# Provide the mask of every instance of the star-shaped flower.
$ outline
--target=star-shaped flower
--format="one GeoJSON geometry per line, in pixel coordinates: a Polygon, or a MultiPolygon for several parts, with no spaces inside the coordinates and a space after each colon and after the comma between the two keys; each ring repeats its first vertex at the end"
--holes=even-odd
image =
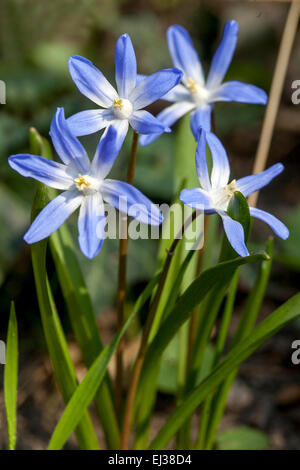
{"type": "Polygon", "coordinates": [[[79,112],[68,119],[69,126],[74,135],[79,136],[91,134],[109,126],[113,126],[117,133],[117,143],[120,148],[128,131],[129,124],[137,132],[141,134],[148,134],[170,132],[169,128],[151,114],[143,109],[164,95],[180,82],[183,73],[175,68],[162,70],[147,77],[137,80],[137,66],[135,54],[129,34],[124,34],[118,39],[115,50],[115,75],[117,86],[117,90],[109,83],[100,70],[95,67],[91,61],[79,56],[72,56],[69,60],[69,70],[73,80],[80,91],[84,95],[103,109],[96,109],[79,112]]]}
{"type": "Polygon", "coordinates": [[[24,237],[25,241],[30,244],[37,242],[47,237],[57,230],[76,209],[80,207],[78,222],[79,238],[79,243],[81,250],[86,257],[93,258],[98,254],[102,246],[105,235],[106,218],[104,208],[104,201],[116,208],[126,212],[141,222],[159,225],[162,221],[162,215],[157,207],[137,189],[127,183],[106,178],[111,169],[119,150],[116,139],[117,135],[114,127],[110,127],[105,133],[98,144],[92,163],[81,143],[71,132],[65,119],[63,108],[59,108],[52,121],[50,134],[56,151],[63,163],[58,163],[36,155],[24,154],[13,155],[9,157],[9,163],[12,168],[25,177],[31,177],[49,186],[63,191],[44,208],[35,219],[24,237]]]}
{"type": "MultiPolygon", "coordinates": [[[[221,217],[227,237],[234,250],[241,256],[247,256],[249,253],[244,240],[244,231],[242,225],[230,217],[227,212],[228,205],[235,191],[239,191],[246,197],[267,185],[275,177],[282,172],[284,168],[281,163],[274,164],[266,170],[258,174],[247,176],[240,179],[229,182],[230,168],[226,152],[219,139],[213,133],[205,132],[202,128],[199,133],[199,141],[196,152],[196,168],[201,188],[187,189],[182,190],[180,196],[180,200],[185,204],[195,209],[202,210],[207,214],[218,213],[221,217]],[[209,176],[206,157],[206,141],[210,149],[212,157],[212,168],[211,173],[209,176]]],[[[274,216],[262,210],[256,208],[250,207],[250,215],[254,217],[262,220],[270,226],[276,235],[284,239],[288,238],[289,232],[286,226],[274,216]]]]}
{"type": "MultiPolygon", "coordinates": [[[[194,47],[188,32],[183,27],[176,25],[171,26],[167,32],[167,37],[169,49],[174,65],[183,71],[182,83],[177,86],[162,98],[174,103],[158,114],[157,118],[166,126],[170,127],[180,118],[187,113],[191,112],[191,128],[196,140],[200,126],[209,132],[211,128],[211,112],[215,102],[222,101],[232,101],[265,105],[267,101],[267,95],[263,90],[253,85],[237,81],[222,82],[225,76],[233,56],[238,36],[238,23],[233,20],[226,22],[221,41],[213,57],[208,76],[206,81],[199,57],[194,47]]],[[[139,142],[143,145],[147,145],[156,139],[162,132],[155,135],[142,136],[139,142]]]]}

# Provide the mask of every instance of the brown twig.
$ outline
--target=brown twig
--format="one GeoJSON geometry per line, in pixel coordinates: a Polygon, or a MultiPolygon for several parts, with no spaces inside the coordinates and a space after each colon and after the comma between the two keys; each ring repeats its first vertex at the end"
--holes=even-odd
{"type": "MultiPolygon", "coordinates": [[[[300,3],[299,0],[291,3],[287,17],[281,41],[272,82],[268,104],[266,110],[261,134],[254,164],[253,173],[257,174],[265,169],[267,159],[274,130],[275,123],[278,110],[284,82],[291,52],[297,29],[300,11],[300,3]]],[[[254,206],[256,205],[259,192],[255,192],[249,198],[249,205],[254,206]]]]}
{"type": "MultiPolygon", "coordinates": [[[[121,219],[122,226],[121,228],[122,238],[120,239],[119,252],[118,290],[117,293],[117,321],[118,331],[122,328],[124,320],[124,306],[126,291],[126,270],[127,262],[128,240],[128,221],[127,216],[121,219]]],[[[124,340],[121,340],[118,347],[116,355],[116,403],[117,409],[120,413],[122,401],[123,375],[123,362],[124,340]]],[[[130,160],[128,169],[127,182],[133,185],[136,160],[138,140],[138,133],[134,132],[130,160]]]]}
{"type": "Polygon", "coordinates": [[[191,216],[187,219],[179,233],[174,240],[169,251],[168,249],[167,255],[157,289],[152,303],[150,309],[143,332],[139,350],[136,361],[134,365],[131,379],[127,396],[125,409],[121,442],[121,448],[124,450],[128,450],[132,415],[137,388],[144,360],[149,336],[152,324],[160,299],[166,278],[168,274],[171,262],[176,248],[183,235],[187,228],[201,212],[199,211],[194,211],[191,216]]]}

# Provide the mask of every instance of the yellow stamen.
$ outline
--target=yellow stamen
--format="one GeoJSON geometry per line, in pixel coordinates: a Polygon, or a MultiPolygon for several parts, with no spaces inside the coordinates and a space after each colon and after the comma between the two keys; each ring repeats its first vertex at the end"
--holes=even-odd
{"type": "Polygon", "coordinates": [[[190,77],[189,76],[186,86],[192,93],[197,93],[198,89],[199,91],[199,86],[197,82],[190,77]]]}
{"type": "Polygon", "coordinates": [[[123,104],[122,99],[118,98],[115,98],[113,104],[114,107],[119,107],[117,108],[121,109],[123,108],[123,104]]]}
{"type": "Polygon", "coordinates": [[[82,191],[86,189],[86,188],[90,186],[90,182],[88,182],[80,173],[77,178],[74,179],[74,183],[77,185],[78,189],[82,191]]]}
{"type": "Polygon", "coordinates": [[[237,190],[236,185],[236,181],[235,179],[233,180],[227,185],[226,184],[227,196],[228,198],[232,196],[237,190]]]}

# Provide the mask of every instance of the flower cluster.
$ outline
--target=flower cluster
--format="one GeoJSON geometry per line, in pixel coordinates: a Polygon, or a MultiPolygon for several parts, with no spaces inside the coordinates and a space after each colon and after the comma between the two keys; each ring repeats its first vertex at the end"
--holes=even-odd
{"type": "MultiPolygon", "coordinates": [[[[252,85],[236,81],[223,82],[236,46],[238,31],[237,21],[228,21],[225,26],[221,42],[214,55],[208,76],[206,81],[200,60],[188,33],[183,27],[175,25],[168,29],[167,40],[174,67],[157,72],[149,76],[138,75],[135,54],[129,34],[124,34],[118,39],[115,51],[115,69],[116,89],[111,85],[100,71],[88,60],[79,56],[72,56],[69,60],[69,72],[80,92],[101,108],[80,112],[66,119],[62,108],[58,109],[52,121],[50,133],[56,151],[63,163],[58,163],[39,156],[24,154],[14,155],[9,158],[10,166],[24,176],[33,178],[49,186],[64,191],[42,210],[25,235],[26,242],[33,243],[48,237],[79,207],[78,229],[80,247],[85,256],[92,258],[98,254],[103,243],[106,220],[104,209],[104,201],[116,208],[136,217],[141,222],[159,226],[163,218],[158,208],[137,189],[127,183],[106,178],[120,150],[130,126],[141,136],[140,144],[147,145],[163,133],[171,131],[170,127],[186,113],[191,113],[191,129],[198,144],[196,154],[196,167],[201,188],[182,190],[180,198],[183,203],[193,208],[203,210],[206,214],[217,213],[221,216],[226,234],[232,246],[239,255],[246,257],[249,253],[245,244],[243,226],[228,215],[227,210],[231,198],[237,190],[246,197],[266,185],[284,169],[280,162],[261,173],[229,182],[230,168],[226,152],[218,138],[211,131],[211,114],[214,104],[219,101],[232,101],[265,105],[267,101],[266,92],[252,85]],[[78,137],[97,132],[105,129],[99,141],[93,160],[90,160],[78,137]],[[174,103],[155,117],[143,108],[160,98],[174,103]],[[206,156],[206,142],[210,148],[213,165],[209,173],[206,156]],[[134,204],[139,204],[145,208],[137,215],[131,209],[134,204]],[[126,198],[126,207],[120,204],[121,198],[126,198]]],[[[250,208],[250,215],[265,221],[281,238],[288,238],[288,230],[280,221],[270,214],[255,208],[250,208]]]]}

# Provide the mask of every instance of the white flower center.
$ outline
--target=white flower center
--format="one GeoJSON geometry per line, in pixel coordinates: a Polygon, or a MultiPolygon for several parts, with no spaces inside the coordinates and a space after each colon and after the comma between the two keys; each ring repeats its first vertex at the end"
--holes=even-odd
{"type": "Polygon", "coordinates": [[[113,104],[113,110],[114,114],[117,119],[129,119],[131,116],[133,111],[133,107],[131,102],[127,99],[122,98],[115,98],[113,104]]]}
{"type": "Polygon", "coordinates": [[[238,191],[238,188],[236,186],[236,180],[231,180],[233,181],[224,187],[213,190],[212,190],[211,194],[210,194],[215,208],[218,209],[226,211],[231,198],[236,191],[238,191]]]}
{"type": "Polygon", "coordinates": [[[101,181],[99,179],[95,178],[90,175],[84,175],[78,174],[78,177],[73,180],[78,190],[83,192],[85,194],[89,194],[93,192],[95,192],[99,190],[101,185],[101,181]]]}
{"type": "Polygon", "coordinates": [[[189,77],[185,86],[189,90],[192,100],[198,105],[207,103],[209,100],[209,92],[206,88],[202,86],[196,81],[190,77],[189,77]]]}

